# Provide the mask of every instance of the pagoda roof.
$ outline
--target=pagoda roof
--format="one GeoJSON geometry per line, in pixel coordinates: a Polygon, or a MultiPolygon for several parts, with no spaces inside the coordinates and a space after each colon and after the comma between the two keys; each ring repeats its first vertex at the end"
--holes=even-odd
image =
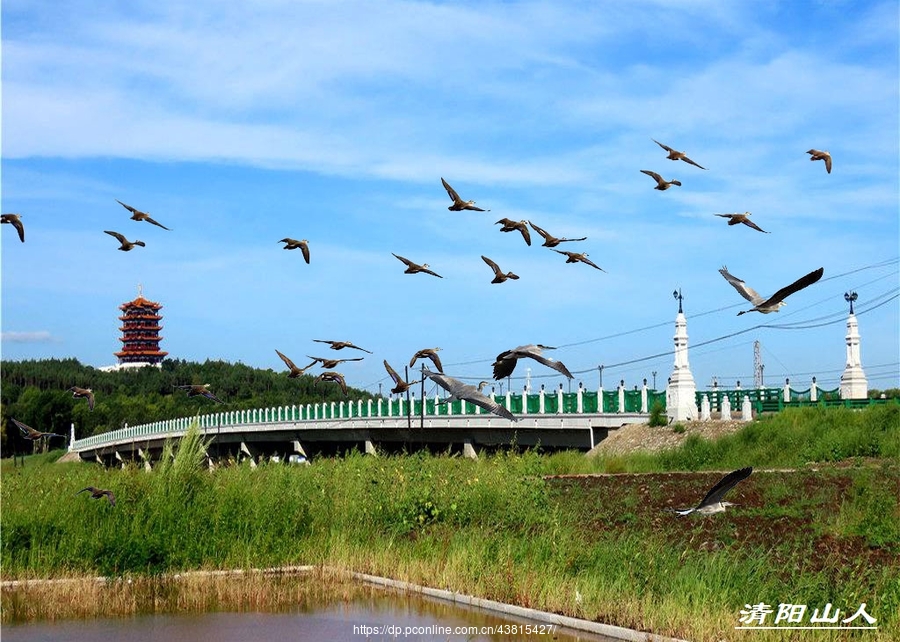
{"type": "Polygon", "coordinates": [[[131,356],[164,356],[169,355],[167,351],[143,349],[137,349],[135,350],[125,350],[113,353],[116,357],[131,356]]]}
{"type": "Polygon", "coordinates": [[[137,298],[132,301],[124,303],[118,307],[123,310],[134,307],[149,307],[155,309],[163,307],[161,304],[145,299],[141,294],[137,298]]]}

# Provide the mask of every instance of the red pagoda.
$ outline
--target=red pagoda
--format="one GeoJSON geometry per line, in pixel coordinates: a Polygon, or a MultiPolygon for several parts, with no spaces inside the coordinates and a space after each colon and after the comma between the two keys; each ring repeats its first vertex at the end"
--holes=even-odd
{"type": "Polygon", "coordinates": [[[124,324],[118,329],[124,333],[120,340],[123,344],[122,350],[114,353],[120,364],[159,364],[168,353],[159,349],[159,342],[163,339],[158,335],[162,327],[160,323],[162,316],[157,313],[162,308],[161,304],[147,300],[142,295],[142,287],[138,286],[138,297],[134,300],[123,304],[118,308],[123,311],[123,315],[118,317],[124,324]]]}

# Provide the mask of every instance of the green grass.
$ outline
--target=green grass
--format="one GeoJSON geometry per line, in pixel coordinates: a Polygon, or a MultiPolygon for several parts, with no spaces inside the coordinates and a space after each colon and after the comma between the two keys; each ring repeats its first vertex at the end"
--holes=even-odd
{"type": "MultiPolygon", "coordinates": [[[[393,457],[351,455],[302,467],[273,464],[227,466],[209,471],[196,436],[149,473],[140,468],[104,469],[92,464],[58,464],[53,455],[30,456],[24,468],[2,462],[0,557],[4,579],[82,575],[162,574],[184,570],[310,564],[326,564],[695,640],[732,639],[741,607],[761,601],[856,606],[864,600],[879,620],[880,631],[872,639],[900,639],[900,468],[897,463],[897,412],[879,406],[865,411],[799,409],[755,423],[715,444],[696,439],[669,453],[591,460],[578,453],[502,453],[474,460],[421,454],[393,457]],[[846,453],[851,465],[808,467],[796,473],[757,473],[740,486],[748,504],[717,517],[679,520],[662,511],[667,493],[681,482],[644,482],[640,476],[621,478],[615,494],[543,476],[604,469],[653,470],[725,469],[749,464],[760,467],[799,466],[811,460],[828,461],[846,453]],[[117,506],[73,493],[90,485],[114,490],[117,506]]],[[[708,479],[693,480],[687,494],[701,496],[708,479]]],[[[779,638],[755,631],[753,641],[779,638]]]]}

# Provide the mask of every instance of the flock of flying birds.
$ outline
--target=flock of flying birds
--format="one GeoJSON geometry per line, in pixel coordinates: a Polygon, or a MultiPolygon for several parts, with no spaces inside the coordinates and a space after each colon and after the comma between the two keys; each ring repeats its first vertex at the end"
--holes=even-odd
{"type": "MultiPolygon", "coordinates": [[[[483,381],[477,386],[470,385],[445,374],[437,352],[441,348],[427,348],[416,352],[408,363],[411,368],[421,358],[430,358],[437,372],[423,368],[423,375],[451,394],[449,399],[464,399],[488,411],[513,421],[517,420],[506,408],[481,392],[488,382],[483,381]]],[[[741,279],[731,274],[724,266],[718,271],[753,307],[738,314],[756,311],[765,314],[779,311],[788,296],[818,281],[824,273],[824,268],[818,268],[767,297],[761,296],[741,279]]],[[[531,221],[502,218],[495,223],[501,225],[500,232],[519,232],[527,245],[531,245],[531,229],[543,239],[542,246],[566,256],[566,263],[584,263],[598,270],[605,271],[581,253],[554,249],[562,243],[583,241],[587,238],[562,238],[554,236],[531,221]]],[[[542,351],[554,348],[538,344],[529,344],[501,352],[493,364],[493,374],[495,381],[510,376],[519,358],[530,358],[561,373],[570,379],[574,377],[563,363],[544,356],[542,351]]],[[[346,396],[347,386],[344,376],[333,369],[341,363],[359,360],[363,357],[340,359],[309,356],[311,363],[301,369],[282,352],[275,350],[288,368],[288,377],[298,377],[319,363],[325,370],[315,378],[315,383],[332,382],[338,384],[346,396]]],[[[474,200],[463,200],[456,191],[445,179],[441,178],[442,185],[453,203],[447,208],[451,211],[473,210],[481,212],[490,211],[476,206],[474,200]]],[[[394,383],[391,393],[401,394],[420,381],[405,381],[385,359],[382,364],[394,383]]],[[[209,388],[209,384],[189,384],[175,387],[185,390],[190,397],[201,396],[218,403],[223,403],[209,388]]],[[[405,265],[404,274],[421,273],[443,278],[425,263],[419,264],[397,254],[392,254],[405,265]]],[[[715,215],[728,219],[728,226],[744,225],[763,233],[768,233],[750,220],[750,212],[715,215]]],[[[520,278],[511,271],[504,272],[494,260],[482,255],[483,260],[493,271],[493,285],[520,278]]],[[[172,230],[154,219],[149,214],[116,199],[131,215],[130,220],[146,222],[168,231],[172,230]]],[[[287,237],[279,241],[285,250],[300,249],[305,262],[310,263],[309,241],[287,237]]],[[[707,170],[682,152],[651,139],[667,152],[667,159],[685,162],[700,169],[707,170]]],[[[138,246],[146,247],[142,240],[129,241],[123,234],[113,230],[103,231],[119,240],[121,251],[130,251],[138,246]]],[[[24,243],[25,232],[20,214],[2,214],[2,223],[13,225],[20,239],[24,243]]],[[[13,419],[25,438],[32,440],[61,435],[39,432],[13,419]]],[[[656,190],[664,190],[683,184],[677,180],[667,181],[651,170],[639,170],[657,181],[656,190]]],[[[68,389],[74,397],[87,399],[90,411],[95,406],[92,389],[74,386],[68,389]]],[[[810,161],[824,160],[826,172],[831,173],[832,159],[828,151],[809,149],[810,161]]],[[[328,344],[335,350],[350,348],[373,354],[349,341],[316,340],[328,344]]]]}

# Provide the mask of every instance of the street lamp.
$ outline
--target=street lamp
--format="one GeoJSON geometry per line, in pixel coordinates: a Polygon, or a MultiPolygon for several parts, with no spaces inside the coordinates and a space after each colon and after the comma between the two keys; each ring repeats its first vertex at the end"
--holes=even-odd
{"type": "Polygon", "coordinates": [[[673,297],[678,300],[679,304],[679,308],[678,311],[679,313],[683,313],[682,304],[683,296],[682,296],[680,288],[674,291],[673,292],[673,297]]]}
{"type": "Polygon", "coordinates": [[[850,306],[850,314],[854,314],[853,303],[857,300],[858,296],[855,291],[851,291],[844,294],[845,301],[849,302],[850,306]]]}
{"type": "Polygon", "coordinates": [[[605,366],[604,365],[600,365],[598,366],[599,376],[599,386],[602,390],[603,386],[602,381],[602,376],[603,370],[605,366]]]}
{"type": "Polygon", "coordinates": [[[656,381],[657,371],[652,371],[653,383],[653,389],[656,390],[656,381]]]}

